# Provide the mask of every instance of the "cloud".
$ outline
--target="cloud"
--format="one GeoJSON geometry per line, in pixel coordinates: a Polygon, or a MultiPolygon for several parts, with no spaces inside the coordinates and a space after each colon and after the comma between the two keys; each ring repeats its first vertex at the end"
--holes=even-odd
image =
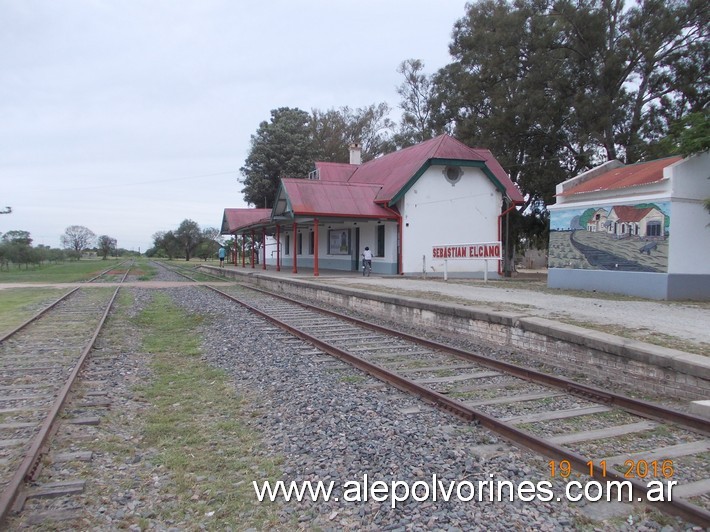
{"type": "Polygon", "coordinates": [[[398,64],[409,57],[422,59],[430,73],[447,63],[452,24],[465,13],[465,1],[363,0],[355,3],[320,0],[252,2],[221,0],[74,0],[70,1],[24,0],[20,2],[0,2],[0,204],[13,206],[13,214],[0,216],[0,233],[12,229],[29,230],[37,242],[55,246],[67,225],[83,225],[145,251],[155,231],[173,229],[186,217],[209,226],[219,226],[223,208],[245,206],[236,175],[248,153],[250,138],[273,109],[282,106],[325,109],[344,106],[355,108],[385,101],[393,108],[397,106],[398,64]]]}

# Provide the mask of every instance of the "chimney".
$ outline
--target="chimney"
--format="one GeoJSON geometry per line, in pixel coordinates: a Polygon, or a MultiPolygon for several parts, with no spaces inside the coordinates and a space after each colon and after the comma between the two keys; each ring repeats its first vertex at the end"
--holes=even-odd
{"type": "Polygon", "coordinates": [[[358,143],[354,143],[349,146],[350,160],[350,165],[361,165],[361,145],[358,143]]]}

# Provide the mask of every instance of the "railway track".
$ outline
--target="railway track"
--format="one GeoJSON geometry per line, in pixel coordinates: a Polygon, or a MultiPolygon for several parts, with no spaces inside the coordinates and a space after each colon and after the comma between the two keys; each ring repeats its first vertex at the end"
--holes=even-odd
{"type": "Polygon", "coordinates": [[[621,500],[646,501],[653,507],[706,527],[710,525],[710,424],[705,419],[518,366],[369,323],[251,287],[236,285],[228,291],[207,287],[242,305],[326,353],[337,357],[377,378],[418,396],[441,409],[489,428],[514,443],[528,448],[548,458],[549,475],[571,481],[583,476],[621,492],[621,500]]]}
{"type": "MultiPolygon", "coordinates": [[[[58,422],[69,394],[102,328],[120,288],[79,288],[70,291],[0,338],[0,527],[12,512],[21,510],[27,497],[47,495],[51,490],[38,488],[28,489],[28,483],[34,479],[58,422]]],[[[115,266],[86,281],[94,283],[104,280],[115,281],[115,266]]],[[[120,283],[124,282],[132,266],[132,262],[120,276],[120,283]]],[[[81,423],[83,420],[68,418],[67,422],[81,423]]]]}

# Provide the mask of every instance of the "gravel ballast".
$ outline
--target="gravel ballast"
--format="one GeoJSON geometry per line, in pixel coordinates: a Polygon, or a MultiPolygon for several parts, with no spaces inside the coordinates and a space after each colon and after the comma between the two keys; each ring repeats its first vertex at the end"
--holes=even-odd
{"type": "MultiPolygon", "coordinates": [[[[324,362],[324,355],[315,353],[312,347],[282,341],[278,330],[229,303],[201,290],[171,290],[174,300],[186,309],[211,315],[204,332],[204,359],[222,368],[234,377],[237,392],[253,398],[258,405],[258,415],[252,423],[264,436],[263,453],[283,456],[283,481],[334,481],[336,495],[342,495],[342,486],[349,481],[363,481],[365,474],[372,480],[430,483],[434,475],[446,483],[465,480],[477,486],[479,481],[512,481],[516,486],[524,481],[550,481],[547,461],[510,446],[488,431],[427,407],[415,399],[339,363],[324,362]]],[[[563,491],[563,483],[556,480],[554,484],[555,497],[552,501],[478,502],[405,501],[392,508],[390,502],[350,502],[282,503],[282,517],[287,522],[295,520],[307,529],[398,529],[557,530],[576,527],[588,519],[580,510],[584,505],[555,500],[563,491]]],[[[661,525],[648,521],[648,530],[661,530],[661,525]]],[[[632,520],[634,530],[642,529],[637,518],[632,520]]],[[[606,524],[611,529],[620,529],[617,521],[606,524]]]]}
{"type": "MultiPolygon", "coordinates": [[[[177,305],[189,312],[208,316],[202,326],[204,362],[224,370],[233,382],[235,393],[245,398],[246,421],[263,439],[257,454],[280,460],[281,481],[334,481],[333,495],[342,500],[276,503],[281,530],[572,530],[584,527],[590,530],[664,530],[693,528],[665,517],[657,523],[641,509],[623,505],[607,515],[599,505],[565,502],[563,481],[551,478],[547,460],[507,444],[487,430],[431,408],[413,398],[315,350],[204,288],[185,287],[163,289],[177,305]],[[444,484],[470,482],[477,490],[479,481],[511,481],[515,487],[525,482],[551,481],[554,500],[500,502],[485,500],[446,502],[429,497],[390,504],[392,500],[344,502],[344,488],[363,481],[366,474],[369,481],[420,483],[418,495],[423,495],[424,484],[431,486],[433,475],[444,484]]],[[[157,451],[142,444],[141,419],[150,405],[130,395],[136,380],[120,381],[126,374],[150,380],[150,356],[136,352],[135,338],[125,329],[126,349],[111,345],[124,369],[116,368],[115,394],[129,397],[120,403],[115,425],[102,424],[93,438],[105,438],[116,428],[119,439],[131,443],[135,453],[119,458],[107,453],[97,453],[88,473],[87,491],[81,503],[87,516],[83,524],[93,529],[168,530],[224,529],[207,515],[190,522],[161,520],[157,509],[172,503],[171,472],[153,461],[157,451]]],[[[130,313],[137,313],[149,303],[153,290],[131,289],[134,302],[130,313]]],[[[235,485],[255,481],[260,485],[266,478],[257,471],[254,478],[234,478],[235,485]]],[[[155,280],[173,281],[171,274],[162,271],[155,280]]]]}

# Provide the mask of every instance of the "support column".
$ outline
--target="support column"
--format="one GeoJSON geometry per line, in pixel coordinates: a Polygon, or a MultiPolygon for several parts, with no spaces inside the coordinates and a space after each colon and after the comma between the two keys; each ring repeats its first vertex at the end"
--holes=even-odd
{"type": "Polygon", "coordinates": [[[399,275],[403,275],[403,254],[402,250],[403,244],[403,222],[402,217],[400,214],[397,221],[398,229],[398,245],[397,243],[398,251],[398,263],[397,270],[399,275]]]}
{"type": "Polygon", "coordinates": [[[297,266],[297,224],[294,220],[293,227],[293,266],[292,271],[294,274],[298,273],[297,266]]]}
{"type": "Polygon", "coordinates": [[[262,244],[263,252],[262,269],[266,271],[266,229],[264,226],[262,229],[262,244]]]}
{"type": "Polygon", "coordinates": [[[318,220],[317,217],[314,221],[314,276],[319,276],[319,257],[318,252],[319,244],[318,220]]]}
{"type": "Polygon", "coordinates": [[[278,223],[276,226],[276,271],[280,271],[281,269],[280,250],[280,226],[278,223]]]}
{"type": "Polygon", "coordinates": [[[253,228],[251,231],[251,269],[255,268],[255,244],[254,246],[255,240],[255,234],[253,228]]]}
{"type": "Polygon", "coordinates": [[[242,257],[242,265],[243,269],[245,266],[245,257],[246,259],[245,251],[245,247],[246,243],[245,240],[245,235],[246,234],[242,233],[242,253],[241,251],[242,257]]]}

